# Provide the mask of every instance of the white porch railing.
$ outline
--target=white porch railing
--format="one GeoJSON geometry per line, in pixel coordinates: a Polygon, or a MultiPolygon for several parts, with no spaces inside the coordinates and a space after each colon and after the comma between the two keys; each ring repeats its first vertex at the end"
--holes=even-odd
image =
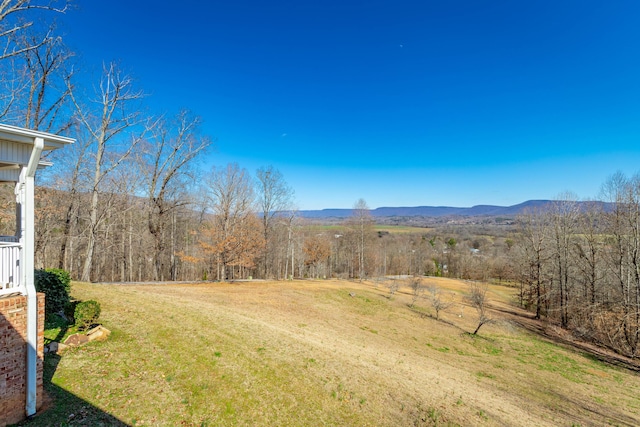
{"type": "Polygon", "coordinates": [[[21,283],[20,265],[21,245],[17,243],[18,239],[12,236],[0,236],[0,296],[19,292],[24,294],[24,290],[21,283]]]}

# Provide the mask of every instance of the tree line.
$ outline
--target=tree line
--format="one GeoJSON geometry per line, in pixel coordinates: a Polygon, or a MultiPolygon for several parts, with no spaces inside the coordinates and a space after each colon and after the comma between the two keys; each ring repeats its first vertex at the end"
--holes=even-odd
{"type": "Polygon", "coordinates": [[[520,285],[519,302],[534,313],[536,318],[552,319],[581,338],[588,339],[631,357],[637,357],[640,343],[640,176],[628,177],[616,172],[603,184],[602,199],[607,205],[597,202],[578,205],[574,196],[566,195],[553,203],[549,209],[523,215],[520,219],[520,237],[514,259],[518,268],[517,279],[520,285]]]}

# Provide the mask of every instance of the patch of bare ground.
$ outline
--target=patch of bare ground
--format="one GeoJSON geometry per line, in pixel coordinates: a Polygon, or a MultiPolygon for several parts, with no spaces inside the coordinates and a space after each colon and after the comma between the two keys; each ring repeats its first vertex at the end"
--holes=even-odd
{"type": "Polygon", "coordinates": [[[443,289],[454,304],[436,320],[427,300],[421,300],[410,310],[411,290],[405,285],[392,297],[382,284],[327,280],[307,281],[122,286],[73,284],[76,298],[100,300],[105,324],[113,333],[109,342],[92,344],[63,356],[53,381],[122,420],[139,425],[483,425],[491,426],[640,425],[640,383],[636,372],[603,362],[582,347],[556,343],[535,333],[535,321],[509,305],[510,288],[490,287],[491,316],[500,321],[483,326],[478,337],[468,334],[475,329],[475,311],[464,302],[467,284],[455,280],[428,278],[443,289]]]}

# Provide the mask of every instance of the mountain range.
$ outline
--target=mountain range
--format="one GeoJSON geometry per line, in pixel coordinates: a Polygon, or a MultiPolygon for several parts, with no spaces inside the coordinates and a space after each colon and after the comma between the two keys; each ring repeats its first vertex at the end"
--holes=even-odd
{"type": "MultiPolygon", "coordinates": [[[[530,200],[519,204],[511,206],[478,205],[471,207],[424,206],[408,207],[381,207],[370,210],[370,214],[374,217],[378,218],[387,217],[410,217],[414,216],[435,218],[456,216],[465,217],[490,216],[491,217],[499,216],[512,217],[523,213],[529,210],[543,210],[550,207],[554,202],[550,200],[530,200]]],[[[298,212],[302,217],[312,219],[345,218],[353,215],[353,209],[324,209],[320,210],[303,210],[298,212]]],[[[584,208],[588,204],[596,203],[606,210],[610,204],[603,202],[576,202],[580,207],[584,208]]]]}

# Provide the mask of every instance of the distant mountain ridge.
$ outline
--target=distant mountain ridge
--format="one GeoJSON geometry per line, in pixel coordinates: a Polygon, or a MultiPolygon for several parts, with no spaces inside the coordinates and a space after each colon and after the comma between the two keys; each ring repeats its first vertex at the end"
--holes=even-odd
{"type": "MultiPolygon", "coordinates": [[[[462,216],[466,217],[483,216],[513,216],[521,214],[529,210],[542,210],[550,206],[555,201],[549,200],[531,200],[512,206],[478,205],[471,207],[424,206],[410,207],[382,207],[370,210],[372,217],[410,217],[414,216],[427,217],[435,217],[462,216]]],[[[312,219],[335,218],[345,218],[352,215],[354,209],[323,209],[321,210],[303,210],[299,212],[302,217],[312,219]]],[[[602,202],[575,202],[583,208],[588,204],[595,203],[606,209],[610,204],[602,202]]]]}

